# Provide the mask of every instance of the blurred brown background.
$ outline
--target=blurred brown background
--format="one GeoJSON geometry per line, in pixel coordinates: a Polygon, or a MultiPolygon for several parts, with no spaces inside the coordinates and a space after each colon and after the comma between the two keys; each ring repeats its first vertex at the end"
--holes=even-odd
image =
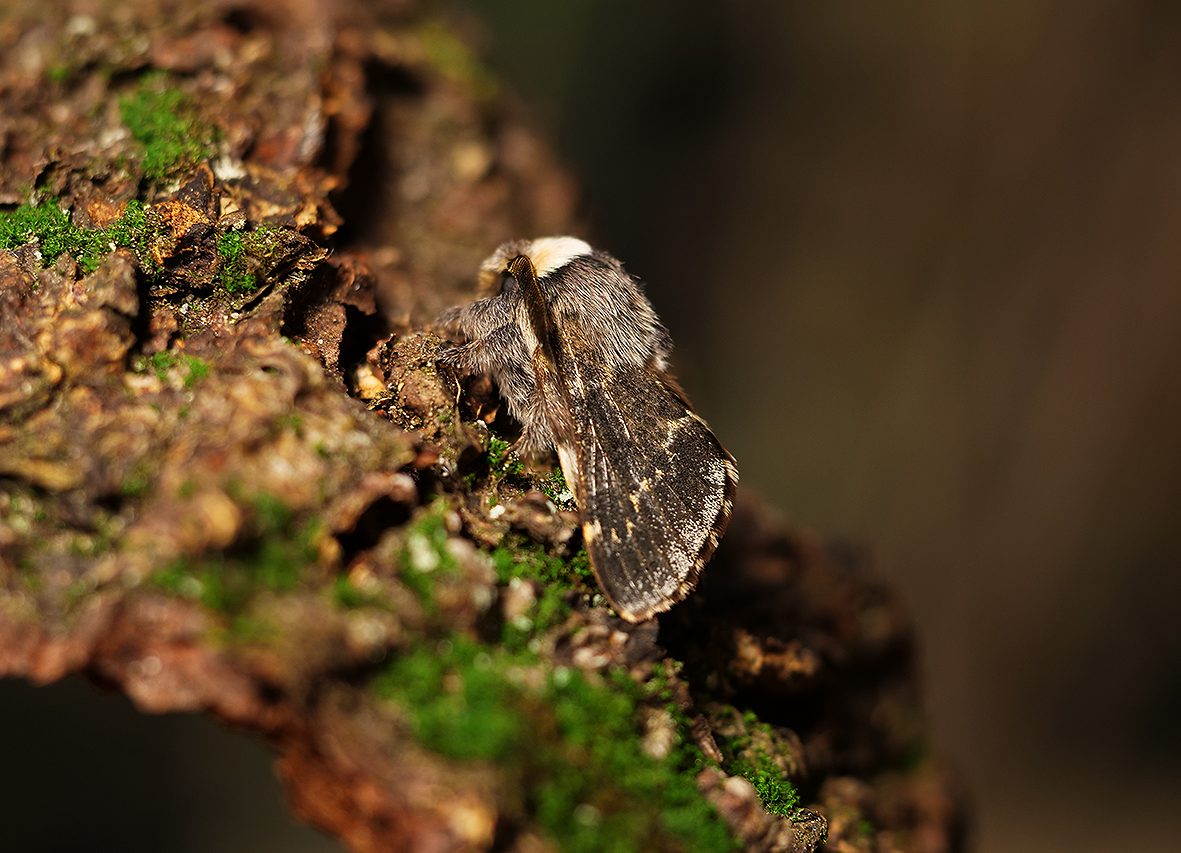
{"type": "Polygon", "coordinates": [[[1174,850],[1181,835],[1181,653],[1178,515],[1181,481],[1181,6],[1137,0],[856,4],[579,0],[554,6],[541,0],[469,0],[488,20],[490,58],[551,127],[564,158],[581,180],[594,238],[649,281],[649,292],[678,343],[676,363],[697,404],[739,460],[746,488],[760,491],[790,519],[866,543],[909,603],[921,633],[936,744],[968,777],[976,803],[976,847],[982,851],[1174,850]]]}

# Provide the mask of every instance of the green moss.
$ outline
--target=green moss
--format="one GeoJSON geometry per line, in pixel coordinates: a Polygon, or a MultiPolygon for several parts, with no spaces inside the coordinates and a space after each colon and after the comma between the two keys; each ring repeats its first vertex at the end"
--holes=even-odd
{"type": "Polygon", "coordinates": [[[506,786],[507,808],[535,821],[565,851],[670,849],[721,851],[737,847],[728,830],[695,787],[695,767],[683,765],[684,753],[676,752],[666,760],[651,759],[643,750],[636,719],[641,691],[626,673],[617,673],[606,683],[593,683],[577,671],[561,668],[536,674],[544,666],[534,654],[485,646],[462,635],[454,635],[432,647],[413,650],[393,662],[375,682],[378,693],[402,706],[417,737],[426,747],[452,759],[492,761],[517,780],[506,786]]]}
{"type": "Polygon", "coordinates": [[[107,553],[115,546],[116,534],[109,516],[101,515],[94,521],[95,527],[91,532],[74,531],[70,533],[67,546],[70,553],[77,556],[93,558],[107,553]]]}
{"type": "Polygon", "coordinates": [[[110,551],[114,543],[110,535],[102,532],[90,533],[73,532],[68,539],[67,548],[73,556],[87,556],[91,558],[102,555],[110,551]]]}
{"type": "Polygon", "coordinates": [[[761,733],[760,742],[774,743],[779,739],[770,725],[760,721],[754,712],[748,711],[743,714],[743,734],[729,739],[722,747],[729,759],[725,768],[731,773],[747,779],[754,787],[767,811],[772,814],[790,817],[799,806],[799,796],[798,791],[771,757],[755,740],[754,733],[761,733]]]}
{"type": "Polygon", "coordinates": [[[495,477],[500,478],[520,475],[523,471],[523,465],[519,458],[511,451],[509,443],[495,436],[490,436],[488,445],[487,456],[490,470],[495,477]]]}
{"type": "Polygon", "coordinates": [[[138,372],[142,373],[150,371],[159,379],[164,382],[173,370],[180,368],[184,371],[184,387],[191,389],[199,382],[208,377],[211,368],[207,361],[198,357],[169,350],[164,350],[138,359],[132,368],[138,372]]]}
{"type": "Polygon", "coordinates": [[[501,546],[495,549],[491,555],[499,583],[507,583],[515,578],[535,580],[547,585],[562,585],[571,588],[570,573],[568,563],[561,558],[549,553],[541,546],[518,535],[510,535],[501,546]]]}
{"type": "Polygon", "coordinates": [[[171,351],[161,351],[152,354],[147,357],[146,363],[148,368],[162,381],[166,379],[170,371],[176,366],[178,359],[177,354],[171,351]]]}
{"type": "Polygon", "coordinates": [[[367,602],[364,595],[347,577],[342,575],[334,583],[332,587],[332,599],[339,606],[349,609],[361,607],[367,602]]]}
{"type": "Polygon", "coordinates": [[[26,204],[9,211],[0,211],[0,249],[15,249],[32,241],[37,241],[43,264],[51,265],[63,254],[70,254],[85,273],[93,273],[115,246],[134,250],[147,271],[147,232],[143,205],[137,200],[128,201],[122,216],[108,227],[100,229],[85,229],[74,225],[68,213],[62,209],[56,199],[48,199],[34,205],[26,204]]]}
{"type": "Polygon", "coordinates": [[[44,578],[34,560],[28,554],[22,554],[16,561],[19,582],[27,592],[35,594],[42,590],[44,583],[44,578]]]}
{"type": "Polygon", "coordinates": [[[573,495],[566,482],[562,471],[558,469],[541,479],[539,485],[542,492],[552,501],[556,504],[563,507],[573,504],[573,495]]]}
{"type": "Polygon", "coordinates": [[[258,493],[247,501],[252,512],[252,535],[239,547],[229,552],[179,559],[153,574],[149,581],[156,587],[176,595],[198,601],[210,609],[237,615],[260,590],[285,591],[298,586],[305,569],[316,560],[315,542],[321,530],[316,519],[299,521],[293,512],[276,497],[267,493],[258,493]]]}
{"type": "Polygon", "coordinates": [[[244,255],[242,232],[231,231],[223,234],[218,238],[217,248],[221,261],[217,280],[228,293],[241,293],[250,292],[257,288],[258,283],[254,272],[246,269],[244,255]]]}
{"type": "MultiPolygon", "coordinates": [[[[695,774],[705,764],[699,750],[683,737],[665,760],[654,760],[644,753],[636,721],[640,704],[650,704],[653,694],[622,671],[612,673],[604,683],[590,681],[577,670],[549,669],[529,641],[540,631],[563,621],[570,611],[570,594],[589,574],[585,553],[566,561],[515,535],[490,555],[499,581],[506,584],[518,578],[536,581],[541,591],[525,625],[506,625],[502,644],[490,647],[463,635],[451,635],[437,644],[413,649],[392,662],[375,682],[378,693],[402,706],[419,741],[450,759],[494,762],[512,776],[506,808],[536,822],[562,849],[575,851],[664,849],[731,850],[736,846],[726,827],[696,789],[695,774]]],[[[406,576],[438,572],[451,558],[446,551],[445,507],[438,503],[411,524],[403,554],[406,576]]],[[[666,676],[657,688],[674,708],[666,676]]]]}
{"type": "Polygon", "coordinates": [[[515,578],[536,581],[539,587],[538,598],[528,618],[505,624],[502,642],[510,648],[522,648],[537,634],[563,622],[570,613],[572,594],[589,586],[590,575],[585,550],[568,561],[550,553],[539,545],[517,535],[510,535],[503,544],[492,552],[491,556],[498,580],[502,584],[510,583],[515,578]]]}
{"type": "Polygon", "coordinates": [[[244,251],[243,246],[243,231],[227,231],[219,236],[217,242],[217,248],[223,268],[241,260],[244,251]]]}
{"type": "Polygon", "coordinates": [[[209,609],[231,613],[240,610],[249,599],[249,588],[244,581],[244,573],[232,568],[228,562],[219,558],[209,558],[202,560],[180,559],[172,562],[152,575],[149,581],[152,586],[176,596],[198,601],[209,609]],[[236,578],[230,582],[231,570],[236,578]]]}
{"type": "MultiPolygon", "coordinates": [[[[156,264],[151,258],[148,249],[151,234],[147,224],[146,209],[142,202],[137,199],[128,200],[122,216],[109,226],[97,233],[102,234],[108,246],[113,242],[116,246],[133,249],[144,271],[151,275],[157,272],[156,264]]],[[[84,269],[87,262],[82,261],[84,269]]]]}
{"type": "Polygon", "coordinates": [[[767,811],[772,814],[789,817],[799,805],[799,795],[795,788],[768,758],[754,765],[738,762],[731,767],[731,772],[747,779],[754,787],[767,811]]]}
{"type": "Polygon", "coordinates": [[[200,597],[203,591],[203,585],[198,577],[192,564],[185,560],[176,560],[152,574],[149,580],[151,585],[170,594],[180,597],[196,599],[200,597]]]}
{"type": "Polygon", "coordinates": [[[589,555],[585,548],[581,549],[572,557],[567,565],[571,575],[582,580],[585,584],[591,584],[595,582],[593,571],[590,564],[589,555]]]}
{"type": "Polygon", "coordinates": [[[270,589],[281,590],[292,589],[297,583],[304,568],[316,559],[315,540],[319,533],[319,523],[314,519],[297,525],[294,512],[277,497],[269,493],[262,492],[255,495],[252,500],[259,540],[249,564],[255,579],[262,585],[270,589]]]}
{"type": "Polygon", "coordinates": [[[276,639],[280,633],[278,627],[272,623],[255,617],[239,614],[232,618],[221,637],[226,641],[233,644],[251,644],[255,645],[268,643],[276,639]]]}
{"type": "MultiPolygon", "coordinates": [[[[647,695],[656,701],[673,719],[677,726],[678,732],[688,731],[692,723],[681,710],[672,691],[670,665],[663,662],[659,662],[653,665],[652,676],[644,686],[647,695]]],[[[671,666],[680,666],[675,661],[671,666]]],[[[697,757],[702,756],[698,749],[697,757]]]]}
{"type": "Polygon", "coordinates": [[[35,205],[22,205],[13,210],[0,213],[0,248],[13,249],[34,240],[38,241],[43,261],[50,265],[63,253],[76,246],[78,229],[72,225],[68,214],[60,208],[55,200],[47,200],[35,205]]]}
{"type": "Polygon", "coordinates": [[[291,431],[297,434],[301,433],[303,426],[303,418],[298,412],[290,412],[282,415],[277,419],[277,423],[282,429],[291,431]]]}
{"type": "Polygon", "coordinates": [[[70,583],[61,593],[61,602],[66,613],[72,611],[94,593],[97,587],[95,580],[90,577],[81,577],[70,583]]]}
{"type": "Polygon", "coordinates": [[[260,532],[264,535],[279,533],[285,530],[291,525],[294,515],[293,511],[276,495],[264,491],[254,495],[251,500],[260,532]]]}
{"type": "Polygon", "coordinates": [[[182,356],[187,373],[184,382],[186,388],[192,388],[199,382],[209,376],[210,368],[209,363],[198,357],[186,355],[182,356]]]}
{"type": "Polygon", "coordinates": [[[379,605],[383,603],[379,598],[357,587],[347,576],[341,575],[333,584],[331,588],[331,598],[336,605],[345,609],[355,609],[368,606],[379,605]]]}
{"type": "Polygon", "coordinates": [[[425,746],[450,758],[493,760],[524,747],[527,736],[525,719],[513,705],[514,689],[506,680],[503,660],[494,660],[482,646],[459,636],[439,643],[436,647],[415,649],[394,661],[381,676],[375,685],[379,695],[397,701],[409,711],[416,736],[425,746]],[[449,682],[452,675],[458,680],[454,685],[449,682]]]}
{"type": "Polygon", "coordinates": [[[137,465],[124,479],[120,485],[120,494],[127,498],[141,498],[149,493],[153,482],[152,472],[145,465],[137,465]]]}
{"type": "Polygon", "coordinates": [[[143,75],[134,90],[119,100],[121,118],[133,136],[143,147],[143,169],[146,179],[155,182],[161,182],[208,159],[213,155],[215,135],[211,127],[201,120],[190,97],[172,84],[169,75],[159,72],[143,75]]]}
{"type": "Polygon", "coordinates": [[[436,578],[440,576],[455,576],[459,567],[455,558],[446,547],[449,536],[446,526],[447,505],[441,501],[436,501],[407,526],[404,541],[399,555],[402,568],[401,579],[416,595],[429,614],[437,611],[434,590],[436,578]]]}
{"type": "Polygon", "coordinates": [[[249,231],[228,231],[218,236],[217,247],[220,263],[217,282],[230,294],[244,294],[253,292],[259,287],[266,273],[274,267],[276,255],[284,243],[283,230],[261,225],[249,231]]]}

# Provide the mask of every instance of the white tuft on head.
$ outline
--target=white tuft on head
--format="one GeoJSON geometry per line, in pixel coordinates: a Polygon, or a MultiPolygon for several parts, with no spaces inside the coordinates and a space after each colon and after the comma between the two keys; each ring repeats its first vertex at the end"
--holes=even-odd
{"type": "Polygon", "coordinates": [[[541,278],[561,268],[577,257],[591,255],[593,251],[592,247],[581,239],[568,236],[536,238],[529,245],[528,254],[537,278],[541,278]]]}

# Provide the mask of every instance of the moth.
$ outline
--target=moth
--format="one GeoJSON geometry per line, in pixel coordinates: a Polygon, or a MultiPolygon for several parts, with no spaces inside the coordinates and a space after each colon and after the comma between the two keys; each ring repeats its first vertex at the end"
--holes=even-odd
{"type": "Polygon", "coordinates": [[[449,334],[460,333],[466,342],[444,350],[441,360],[464,372],[490,374],[523,432],[514,448],[523,456],[555,449],[561,469],[577,503],[584,541],[597,582],[611,605],[626,621],[640,622],[668,609],[691,592],[729,522],[738,476],[734,460],[695,411],[667,368],[672,340],[655,313],[640,284],[615,258],[577,238],[565,236],[513,241],[501,245],[480,267],[479,279],[484,298],[444,313],[438,321],[449,334]]]}

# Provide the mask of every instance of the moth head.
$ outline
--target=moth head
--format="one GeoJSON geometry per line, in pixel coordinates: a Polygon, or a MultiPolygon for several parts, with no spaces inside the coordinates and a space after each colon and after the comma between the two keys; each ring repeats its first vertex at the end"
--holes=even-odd
{"type": "Polygon", "coordinates": [[[534,278],[539,281],[568,264],[576,258],[592,255],[594,251],[591,246],[581,239],[569,236],[556,236],[506,242],[484,261],[480,268],[479,285],[481,293],[495,295],[513,287],[515,280],[512,265],[523,257],[530,265],[534,278]]]}

